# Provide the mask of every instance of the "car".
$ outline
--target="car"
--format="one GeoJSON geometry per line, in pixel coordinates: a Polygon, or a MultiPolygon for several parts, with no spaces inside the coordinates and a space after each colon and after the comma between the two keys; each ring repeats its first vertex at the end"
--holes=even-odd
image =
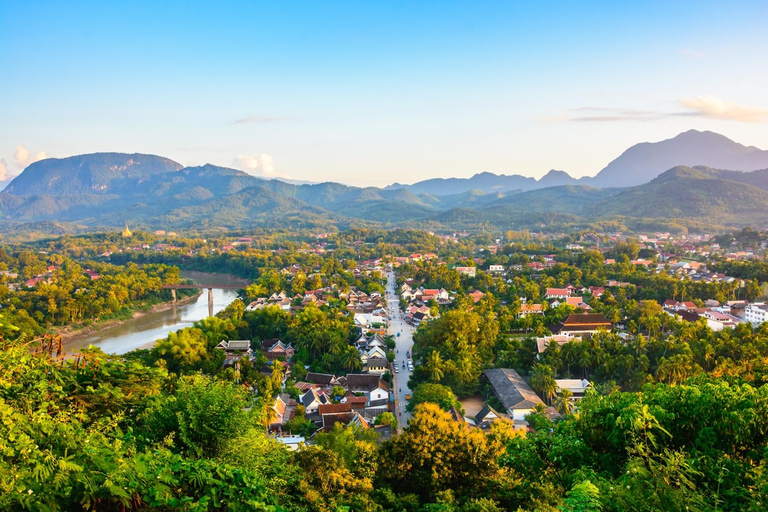
{"type": "Polygon", "coordinates": [[[410,352],[408,351],[407,350],[406,355],[409,359],[410,357],[410,352]]]}
{"type": "Polygon", "coordinates": [[[410,400],[411,396],[408,392],[405,396],[405,400],[410,400]]]}
{"type": "Polygon", "coordinates": [[[397,373],[399,373],[399,369],[396,365],[394,368],[394,372],[397,373]]]}

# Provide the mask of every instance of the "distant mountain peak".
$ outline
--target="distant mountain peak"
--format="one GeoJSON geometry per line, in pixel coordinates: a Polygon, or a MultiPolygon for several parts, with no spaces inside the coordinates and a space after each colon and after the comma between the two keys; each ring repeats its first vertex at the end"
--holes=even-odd
{"type": "Polygon", "coordinates": [[[656,142],[647,142],[634,145],[625,151],[617,158],[611,162],[594,177],[588,180],[593,186],[610,187],[626,187],[639,185],[648,182],[665,171],[676,166],[686,166],[690,167],[701,165],[715,168],[751,171],[768,167],[768,152],[754,147],[748,147],[738,143],[721,134],[709,131],[688,130],[672,138],[656,142]]]}

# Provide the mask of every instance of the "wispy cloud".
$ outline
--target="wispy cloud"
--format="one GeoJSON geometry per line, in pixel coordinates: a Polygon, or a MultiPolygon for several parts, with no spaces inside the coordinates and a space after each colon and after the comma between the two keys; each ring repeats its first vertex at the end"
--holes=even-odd
{"type": "Polygon", "coordinates": [[[725,101],[715,96],[708,95],[680,100],[680,104],[690,111],[682,114],[685,115],[743,122],[763,122],[768,120],[768,109],[754,106],[744,106],[725,101]]]}
{"type": "Polygon", "coordinates": [[[596,107],[582,107],[571,111],[576,114],[569,118],[568,121],[585,122],[605,122],[628,121],[643,121],[656,120],[665,116],[662,112],[633,109],[596,107]]]}
{"type": "Polygon", "coordinates": [[[744,122],[761,122],[768,121],[768,109],[752,106],[743,106],[728,102],[714,96],[709,95],[682,99],[677,102],[683,110],[675,111],[660,111],[610,107],[603,107],[587,106],[573,109],[543,118],[544,122],[626,122],[653,121],[677,117],[704,117],[714,119],[744,122]]]}
{"type": "Polygon", "coordinates": [[[282,117],[277,117],[263,116],[258,115],[254,116],[250,116],[237,119],[231,122],[231,124],[245,124],[268,123],[282,121],[286,119],[282,117]]]}
{"type": "Polygon", "coordinates": [[[286,175],[277,173],[274,167],[273,157],[265,153],[252,155],[238,155],[234,160],[232,165],[237,168],[249,174],[257,177],[272,178],[282,177],[283,178],[290,178],[286,175]]]}

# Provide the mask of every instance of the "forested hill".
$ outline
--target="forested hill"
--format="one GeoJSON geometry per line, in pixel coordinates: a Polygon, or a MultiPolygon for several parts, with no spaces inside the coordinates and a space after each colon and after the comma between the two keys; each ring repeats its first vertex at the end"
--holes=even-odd
{"type": "MultiPolygon", "coordinates": [[[[682,229],[686,226],[716,228],[744,226],[768,220],[768,169],[746,172],[677,166],[645,184],[627,188],[603,188],[572,184],[546,187],[524,192],[519,190],[488,193],[478,189],[455,194],[419,193],[402,188],[353,187],[337,183],[297,184],[259,178],[234,169],[210,165],[186,167],[165,158],[150,155],[103,153],[60,159],[47,159],[31,165],[0,194],[0,231],[24,231],[26,224],[56,221],[58,231],[68,225],[83,228],[122,226],[126,223],[147,229],[238,228],[275,225],[313,227],[386,226],[455,229],[491,228],[501,230],[531,227],[553,229],[581,228],[605,221],[617,229],[632,229],[633,225],[657,226],[661,229],[682,229]]],[[[568,182],[567,176],[553,170],[546,179],[553,183],[568,182]]]]}

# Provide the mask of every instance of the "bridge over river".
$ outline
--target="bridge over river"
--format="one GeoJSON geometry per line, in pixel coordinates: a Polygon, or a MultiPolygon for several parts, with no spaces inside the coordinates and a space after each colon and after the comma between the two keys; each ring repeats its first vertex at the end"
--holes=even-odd
{"type": "Polygon", "coordinates": [[[244,289],[246,285],[230,284],[173,284],[163,285],[163,289],[171,289],[173,301],[177,301],[176,289],[201,289],[199,290],[208,289],[208,300],[209,316],[213,316],[213,307],[214,303],[213,294],[213,289],[222,289],[237,290],[244,289]]]}

